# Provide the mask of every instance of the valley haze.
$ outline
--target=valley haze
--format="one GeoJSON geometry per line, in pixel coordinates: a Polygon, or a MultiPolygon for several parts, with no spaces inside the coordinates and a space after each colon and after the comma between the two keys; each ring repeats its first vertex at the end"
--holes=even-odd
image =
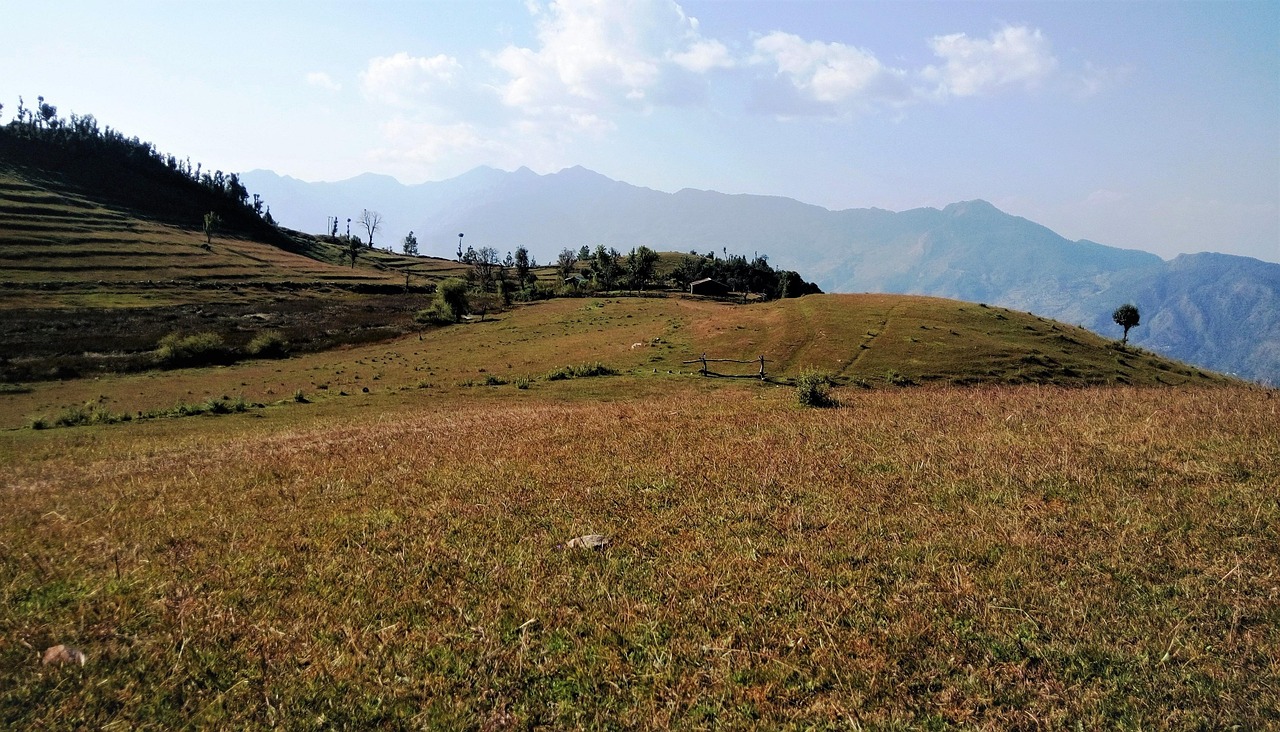
{"type": "Polygon", "coordinates": [[[411,229],[427,255],[453,258],[461,232],[467,245],[495,247],[501,254],[524,245],[541,262],[551,262],[561,249],[602,244],[624,250],[641,245],[668,251],[769,256],[771,264],[801,272],[828,292],[877,292],[930,295],[1000,305],[1080,325],[1113,336],[1112,309],[1128,301],[1138,305],[1144,320],[1129,336],[1133,344],[1208,368],[1267,383],[1280,383],[1280,265],[1252,258],[1215,253],[1181,254],[1168,262],[1149,252],[1112,247],[1087,240],[1069,241],[1045,227],[978,200],[898,212],[875,209],[831,210],[786,198],[686,189],[671,194],[621,182],[578,166],[543,176],[523,167],[511,173],[483,166],[446,181],[404,185],[389,176],[366,174],[345,181],[309,183],[260,169],[244,174],[244,183],[271,203],[273,213],[285,226],[318,233],[330,216],[357,218],[364,207],[384,214],[384,232],[375,237],[377,247],[395,247],[411,229]]]}

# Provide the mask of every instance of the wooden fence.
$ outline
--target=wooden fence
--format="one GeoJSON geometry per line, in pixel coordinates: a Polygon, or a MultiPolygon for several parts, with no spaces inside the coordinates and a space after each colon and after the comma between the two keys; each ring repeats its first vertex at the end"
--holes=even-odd
{"type": "Polygon", "coordinates": [[[765,368],[766,360],[762,354],[758,359],[746,360],[708,358],[704,352],[698,359],[681,362],[686,365],[700,364],[700,372],[702,376],[713,376],[737,378],[758,378],[762,381],[766,380],[766,372],[765,368]],[[758,374],[724,374],[713,372],[708,369],[707,363],[759,364],[758,374]]]}

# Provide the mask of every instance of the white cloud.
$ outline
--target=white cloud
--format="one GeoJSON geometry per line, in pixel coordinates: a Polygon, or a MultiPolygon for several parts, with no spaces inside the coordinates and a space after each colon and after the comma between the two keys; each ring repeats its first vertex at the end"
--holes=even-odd
{"type": "Polygon", "coordinates": [[[306,75],[305,80],[309,86],[327,91],[335,92],[341,90],[341,85],[333,80],[327,73],[321,72],[311,72],[306,75]]]}
{"type": "Polygon", "coordinates": [[[721,42],[700,37],[696,19],[689,17],[673,0],[556,0],[549,5],[528,4],[536,20],[539,45],[536,49],[509,46],[490,58],[494,66],[510,78],[498,87],[503,101],[510,106],[548,108],[573,106],[595,110],[612,105],[643,107],[655,102],[688,96],[667,94],[663,86],[672,76],[672,67],[698,73],[733,65],[728,51],[721,42]]]}
{"type": "Polygon", "coordinates": [[[803,98],[826,105],[856,104],[861,105],[874,102],[905,101],[905,90],[900,83],[906,74],[900,70],[885,66],[871,53],[850,45],[805,40],[795,35],[776,31],[755,40],[753,62],[774,65],[779,76],[787,80],[803,98]]]}
{"type": "Polygon", "coordinates": [[[716,69],[725,69],[734,67],[736,63],[726,46],[718,40],[702,40],[692,44],[687,50],[681,52],[669,54],[669,58],[678,65],[687,70],[700,74],[716,69]]]}
{"type": "Polygon", "coordinates": [[[462,70],[462,66],[456,59],[442,54],[431,57],[414,57],[402,51],[391,56],[372,58],[360,76],[362,88],[369,97],[392,105],[407,106],[435,90],[452,85],[462,70]]]}
{"type": "Polygon", "coordinates": [[[1057,68],[1057,61],[1051,52],[1049,43],[1040,30],[1019,26],[1006,26],[987,39],[971,39],[964,32],[935,37],[929,41],[933,51],[944,63],[940,66],[928,66],[921,73],[922,78],[937,85],[933,91],[940,97],[954,96],[963,97],[988,93],[997,88],[1009,85],[1034,86],[1051,74],[1057,68]]]}

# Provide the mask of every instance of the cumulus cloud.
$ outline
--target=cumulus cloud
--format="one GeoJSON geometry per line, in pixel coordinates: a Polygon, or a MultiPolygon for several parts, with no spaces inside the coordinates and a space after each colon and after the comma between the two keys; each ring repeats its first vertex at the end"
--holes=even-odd
{"type": "Polygon", "coordinates": [[[341,85],[332,79],[327,73],[321,72],[311,72],[306,75],[305,80],[309,86],[327,91],[335,92],[341,90],[341,85]]]}
{"type": "Polygon", "coordinates": [[[696,19],[689,17],[673,0],[557,0],[546,6],[530,2],[536,20],[538,48],[508,46],[490,58],[493,65],[509,78],[497,87],[505,104],[515,107],[566,108],[587,105],[618,105],[642,108],[655,102],[688,98],[686,94],[671,95],[664,87],[667,83],[688,83],[673,70],[701,73],[734,65],[729,52],[721,42],[701,37],[696,19]]]}
{"type": "MultiPolygon", "coordinates": [[[[793,101],[814,103],[829,110],[846,105],[861,107],[879,103],[894,104],[906,101],[909,97],[905,71],[883,65],[872,53],[850,45],[817,41],[807,41],[796,35],[776,31],[755,40],[752,61],[758,64],[766,64],[776,69],[776,76],[791,87],[793,101]]],[[[781,99],[787,95],[780,95],[774,98],[781,99]]]]}
{"type": "Polygon", "coordinates": [[[692,44],[685,51],[669,53],[669,58],[679,66],[695,73],[705,73],[714,69],[726,69],[734,67],[736,63],[727,47],[721,42],[717,40],[701,40],[692,44]]]}
{"type": "Polygon", "coordinates": [[[454,58],[442,54],[431,57],[414,57],[402,51],[391,56],[374,58],[369,61],[365,70],[360,75],[362,89],[369,97],[392,105],[407,106],[421,99],[435,90],[452,85],[463,69],[461,64],[454,58]]]}
{"type": "Polygon", "coordinates": [[[988,93],[1001,87],[1012,85],[1032,87],[1044,80],[1057,68],[1057,61],[1050,49],[1050,44],[1040,30],[1019,26],[1006,26],[986,39],[973,39],[962,33],[934,37],[929,44],[933,51],[942,61],[942,65],[926,67],[921,74],[924,79],[935,83],[934,92],[940,96],[966,97],[988,93]]]}
{"type": "Polygon", "coordinates": [[[757,80],[752,108],[783,114],[834,114],[863,113],[886,108],[900,108],[914,103],[985,94],[1007,86],[1032,87],[1049,77],[1058,66],[1047,40],[1039,30],[1019,26],[1002,28],[985,39],[973,39],[962,33],[934,37],[927,42],[942,63],[915,69],[899,68],[882,63],[872,52],[847,44],[809,40],[779,30],[756,38],[751,63],[774,70],[773,76],[757,80]]]}
{"type": "MultiPolygon", "coordinates": [[[[744,90],[746,109],[785,117],[806,116],[840,117],[899,110],[921,102],[939,103],[1011,89],[1030,88],[1048,79],[1058,67],[1048,40],[1038,29],[1007,25],[984,38],[958,33],[923,40],[938,59],[934,64],[912,68],[885,63],[867,48],[775,31],[734,42],[707,36],[675,0],[529,0],[526,4],[534,26],[535,41],[482,53],[466,65],[449,55],[415,56],[403,52],[371,59],[359,79],[365,96],[396,108],[397,119],[384,125],[385,154],[428,163],[471,156],[477,162],[552,160],[584,140],[599,139],[615,131],[623,115],[708,103],[712,81],[725,82],[725,95],[744,90]]],[[[322,88],[339,88],[326,75],[310,74],[307,82],[322,88]]],[[[1088,92],[1106,75],[1090,71],[1088,92]]]]}

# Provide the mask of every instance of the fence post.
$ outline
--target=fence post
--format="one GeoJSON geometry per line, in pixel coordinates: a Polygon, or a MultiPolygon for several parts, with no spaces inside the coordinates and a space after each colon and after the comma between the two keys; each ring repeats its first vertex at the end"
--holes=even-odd
{"type": "Polygon", "coordinates": [[[759,356],[760,366],[759,377],[761,381],[766,381],[765,366],[765,359],[763,355],[759,356]]]}
{"type": "Polygon", "coordinates": [[[705,352],[701,356],[701,374],[705,377],[708,372],[705,352]]]}

